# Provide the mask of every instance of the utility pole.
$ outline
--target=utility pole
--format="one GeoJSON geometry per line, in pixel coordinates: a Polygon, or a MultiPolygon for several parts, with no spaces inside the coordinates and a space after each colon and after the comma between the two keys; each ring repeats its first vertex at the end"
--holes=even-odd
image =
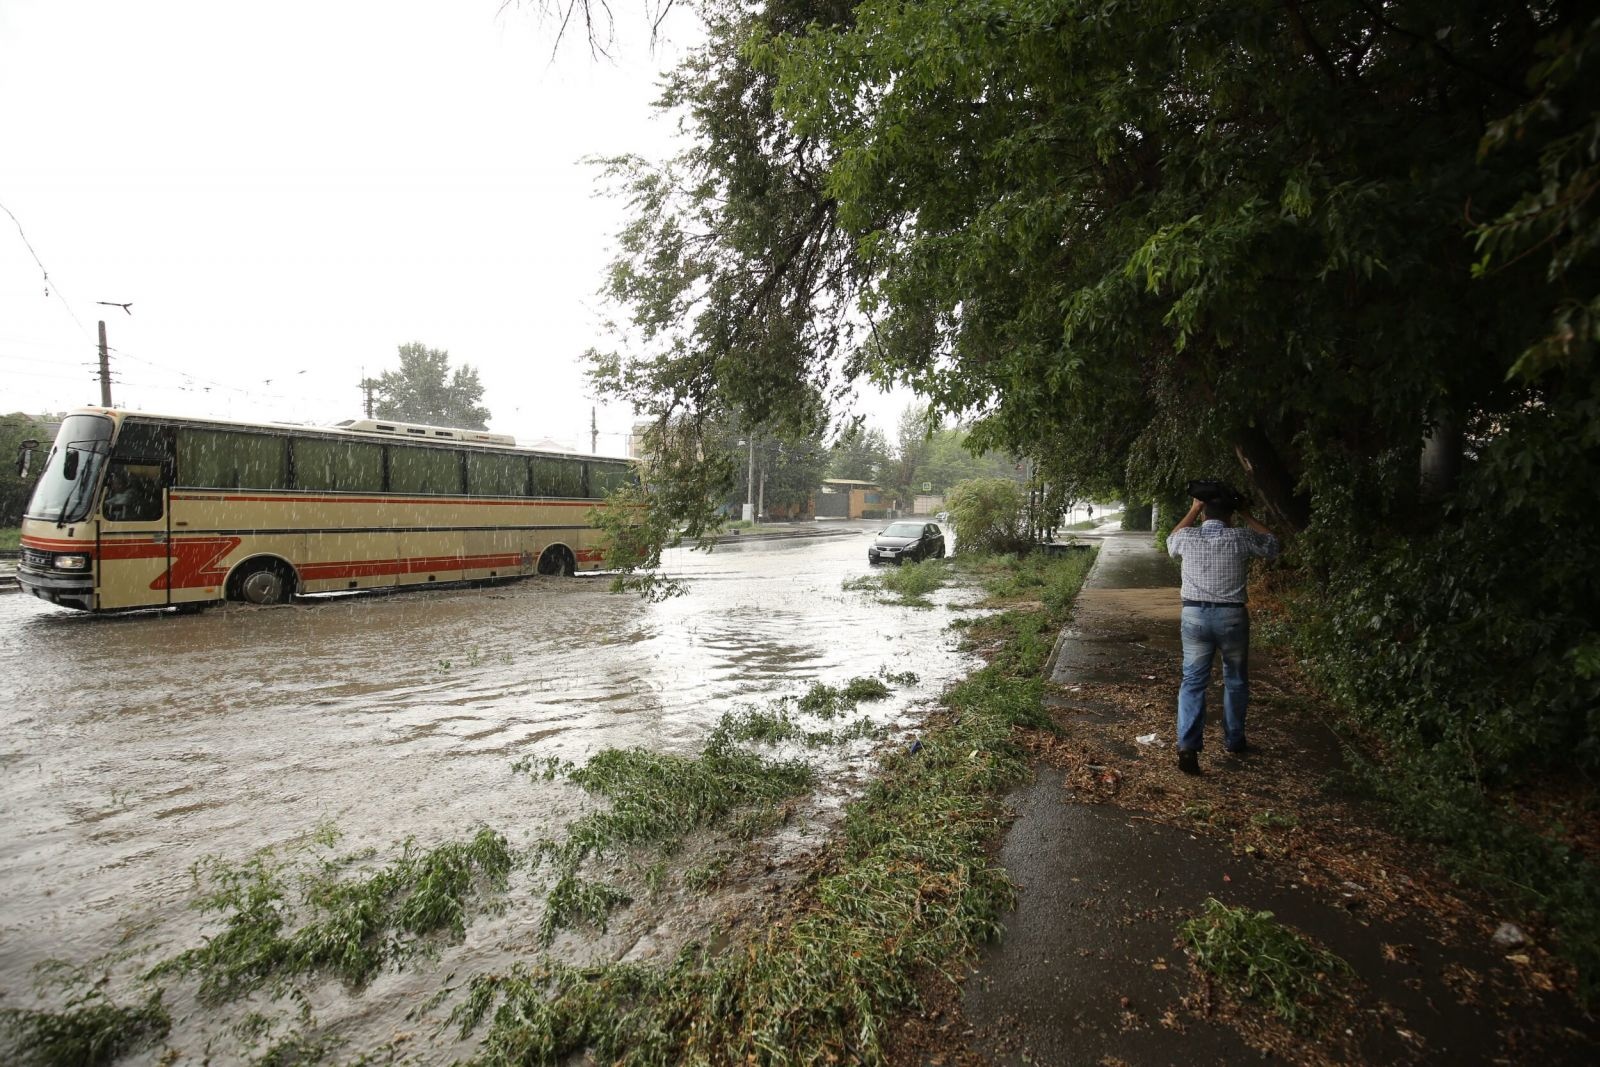
{"type": "Polygon", "coordinates": [[[755,490],[755,436],[752,429],[749,442],[749,472],[747,482],[747,499],[744,509],[744,521],[754,522],[755,512],[754,494],[755,490]]]}
{"type": "Polygon", "coordinates": [[[101,401],[101,406],[105,408],[112,408],[112,402],[106,324],[101,319],[98,323],[99,347],[99,374],[101,401]]]}
{"type": "Polygon", "coordinates": [[[597,454],[597,440],[598,436],[596,416],[596,408],[592,404],[591,409],[591,454],[597,454]]]}
{"type": "Polygon", "coordinates": [[[376,382],[365,376],[363,366],[360,387],[364,394],[364,408],[365,418],[373,418],[373,393],[376,382]]]}

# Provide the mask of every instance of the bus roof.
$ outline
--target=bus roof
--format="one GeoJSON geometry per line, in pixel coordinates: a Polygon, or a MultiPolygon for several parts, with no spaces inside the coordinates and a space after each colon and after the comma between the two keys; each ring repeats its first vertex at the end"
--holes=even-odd
{"type": "Polygon", "coordinates": [[[175,415],[95,406],[75,409],[68,414],[89,414],[109,416],[119,421],[130,417],[203,427],[288,433],[313,433],[334,436],[344,436],[508,449],[531,454],[562,456],[566,458],[634,463],[632,458],[530,448],[518,445],[513,435],[382,420],[344,420],[332,426],[274,422],[252,422],[206,417],[175,415]]]}

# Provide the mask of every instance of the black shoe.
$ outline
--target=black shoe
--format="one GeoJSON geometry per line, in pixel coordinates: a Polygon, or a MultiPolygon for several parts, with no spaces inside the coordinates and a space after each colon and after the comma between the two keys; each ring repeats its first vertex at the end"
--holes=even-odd
{"type": "Polygon", "coordinates": [[[1248,753],[1253,751],[1248,742],[1242,741],[1235,747],[1228,747],[1227,750],[1230,754],[1238,755],[1248,753]]]}
{"type": "Polygon", "coordinates": [[[1179,751],[1178,756],[1178,768],[1185,774],[1196,775],[1201,774],[1198,759],[1198,753],[1194,751],[1179,751]]]}

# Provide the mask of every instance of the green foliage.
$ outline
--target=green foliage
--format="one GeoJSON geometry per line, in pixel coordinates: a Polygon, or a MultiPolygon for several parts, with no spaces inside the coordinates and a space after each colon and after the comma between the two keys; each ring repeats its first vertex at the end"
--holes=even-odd
{"type": "Polygon", "coordinates": [[[893,486],[893,459],[889,444],[881,430],[854,425],[847,428],[831,450],[828,477],[869,482],[882,486],[893,486]]]}
{"type": "Polygon", "coordinates": [[[933,606],[926,595],[944,585],[950,576],[949,565],[944,560],[929,559],[910,563],[902,563],[879,574],[869,574],[844,582],[844,589],[855,591],[871,591],[882,590],[894,593],[898,599],[884,602],[924,608],[933,606]]]}
{"type": "Polygon", "coordinates": [[[450,374],[448,351],[427,348],[416,342],[399,346],[400,367],[363,383],[375,394],[374,411],[377,417],[465,429],[485,430],[490,413],[480,403],[484,392],[476,369],[469,365],[463,365],[450,374]]]}
{"type": "MultiPolygon", "coordinates": [[[[457,938],[464,934],[467,902],[481,891],[504,890],[513,858],[503,836],[483,827],[470,841],[449,843],[422,852],[408,839],[399,858],[385,867],[347,878],[345,871],[357,858],[324,859],[317,870],[307,873],[266,849],[237,864],[213,856],[195,866],[195,880],[204,890],[192,904],[198,911],[225,915],[223,928],[200,945],[161,963],[150,972],[152,978],[172,973],[198,973],[202,1000],[214,1002],[238,998],[269,981],[310,974],[333,974],[352,986],[362,986],[382,967],[426,950],[424,938],[442,931],[457,938]]],[[[331,845],[334,838],[326,834],[318,844],[331,845]]]]}
{"type": "Polygon", "coordinates": [[[1260,999],[1275,1014],[1293,1026],[1311,1029],[1316,1023],[1316,1010],[1337,992],[1338,985],[1353,975],[1349,965],[1336,955],[1311,945],[1303,936],[1276,921],[1271,912],[1229,907],[1213,898],[1207,898],[1202,915],[1183,924],[1178,933],[1199,966],[1224,982],[1237,987],[1245,996],[1260,999]]]}
{"type": "Polygon", "coordinates": [[[1012,481],[990,478],[963,482],[954,487],[947,496],[946,504],[956,536],[956,548],[959,553],[996,552],[1016,551],[1028,543],[1023,515],[1024,501],[1020,487],[1012,481]]]}
{"type": "Polygon", "coordinates": [[[1549,251],[1544,276],[1551,284],[1546,298],[1550,316],[1547,330],[1524,350],[1510,374],[1535,380],[1553,372],[1588,372],[1600,337],[1600,268],[1595,252],[1600,248],[1600,221],[1593,209],[1600,182],[1600,93],[1596,90],[1593,66],[1600,57],[1600,17],[1565,25],[1536,44],[1537,57],[1527,78],[1537,95],[1487,127],[1480,150],[1485,156],[1509,153],[1522,156],[1520,172],[1527,175],[1526,192],[1498,218],[1477,228],[1477,244],[1482,256],[1475,273],[1499,283],[1504,271],[1518,267],[1522,259],[1549,251]],[[1586,62],[1591,75],[1581,75],[1586,62]]]}
{"type": "MultiPolygon", "coordinates": [[[[53,434],[42,421],[20,412],[0,416],[0,529],[18,526],[52,442],[53,434]],[[20,442],[29,439],[38,441],[38,449],[33,455],[30,475],[19,475],[16,468],[20,442]]],[[[14,541],[8,544],[0,539],[0,547],[17,547],[14,541]]]]}
{"type": "Polygon", "coordinates": [[[860,676],[853,678],[841,689],[820,682],[815,684],[798,699],[797,706],[800,711],[828,720],[846,711],[854,709],[860,702],[886,699],[891,693],[890,684],[907,685],[915,684],[917,675],[908,672],[904,674],[886,674],[881,677],[860,676]]]}
{"type": "Polygon", "coordinates": [[[1315,591],[1295,604],[1302,629],[1297,644],[1318,678],[1369,729],[1403,757],[1456,762],[1469,780],[1504,783],[1560,767],[1600,772],[1600,682],[1591,669],[1591,651],[1597,639],[1593,604],[1600,602],[1600,572],[1594,565],[1593,543],[1580,533],[1593,504],[1593,486],[1600,483],[1600,390],[1599,386],[1587,409],[1578,414],[1534,408],[1506,421],[1484,446],[1438,529],[1427,537],[1401,536],[1362,520],[1357,494],[1383,498],[1384,480],[1351,486],[1344,510],[1331,498],[1329,512],[1349,519],[1325,522],[1302,546],[1308,565],[1327,574],[1315,591]]]}
{"type": "Polygon", "coordinates": [[[73,994],[63,1011],[53,1012],[9,1009],[0,1012],[0,1034],[4,1034],[0,1050],[6,1052],[6,1062],[27,1067],[99,1067],[153,1044],[168,1033],[172,1023],[159,992],[152,993],[144,1003],[130,1007],[119,1006],[108,998],[99,985],[73,994]]]}
{"type": "Polygon", "coordinates": [[[763,720],[757,729],[754,720],[735,717],[720,723],[697,758],[637,749],[604,750],[567,776],[591,794],[611,801],[608,809],[582,817],[568,827],[563,840],[542,842],[538,852],[553,861],[556,876],[540,927],[541,939],[548,945],[558,930],[579,920],[603,929],[611,908],[628,898],[622,889],[581,878],[579,869],[592,857],[616,853],[631,846],[672,844],[694,829],[716,823],[738,809],[773,809],[779,801],[806,791],[814,782],[814,772],[805,762],[768,760],[736,746],[742,735],[782,733],[777,720],[763,720]]]}

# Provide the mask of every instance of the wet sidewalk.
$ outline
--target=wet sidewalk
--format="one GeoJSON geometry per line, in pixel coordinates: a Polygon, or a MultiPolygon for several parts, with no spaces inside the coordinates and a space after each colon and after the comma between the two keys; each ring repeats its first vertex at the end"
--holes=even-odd
{"type": "Polygon", "coordinates": [[[1523,1035],[1503,1031],[1514,1013],[1551,1009],[1472,927],[1461,932],[1465,947],[1446,948],[1444,923],[1427,919],[1430,897],[1421,883],[1355,826],[1379,820],[1324,788],[1341,757],[1331,733],[1272,678],[1271,665],[1253,659],[1250,739],[1260,750],[1242,757],[1221,754],[1220,693],[1213,680],[1202,777],[1186,777],[1175,769],[1175,696],[1180,662],[1178,570],[1145,533],[1110,533],[1050,661],[1051,703],[1065,734],[1040,756],[1035,780],[1009,798],[1017,814],[998,857],[1019,887],[1017,906],[964,985],[963,1008],[973,1049],[995,1064],[1235,1064],[1270,1054],[1295,1062],[1500,1062],[1523,1035]],[[1303,1039],[1265,1021],[1262,1007],[1248,1000],[1236,1007],[1190,965],[1176,934],[1213,897],[1230,906],[1265,910],[1347,959],[1359,980],[1329,1033],[1303,1039]],[[1334,841],[1318,836],[1324,824],[1352,831],[1334,841]]]}

